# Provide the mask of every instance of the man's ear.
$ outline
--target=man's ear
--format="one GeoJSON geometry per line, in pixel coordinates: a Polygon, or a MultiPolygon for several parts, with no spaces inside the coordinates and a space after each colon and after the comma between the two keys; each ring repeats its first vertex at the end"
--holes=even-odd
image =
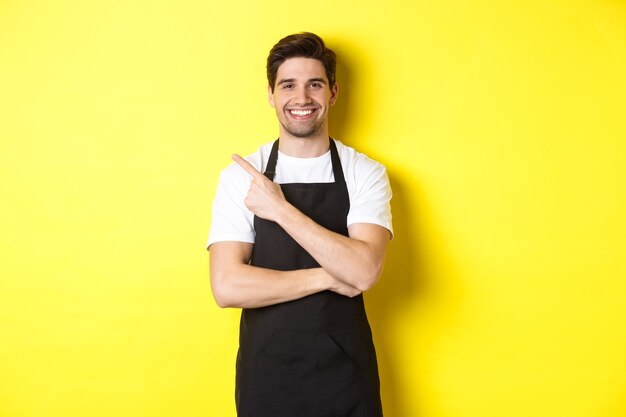
{"type": "Polygon", "coordinates": [[[337,98],[338,92],[338,85],[335,81],[335,84],[330,88],[331,96],[329,102],[330,106],[332,106],[334,105],[337,98]]]}
{"type": "Polygon", "coordinates": [[[271,86],[268,85],[268,99],[269,103],[272,108],[275,108],[275,103],[274,101],[273,94],[271,86]]]}

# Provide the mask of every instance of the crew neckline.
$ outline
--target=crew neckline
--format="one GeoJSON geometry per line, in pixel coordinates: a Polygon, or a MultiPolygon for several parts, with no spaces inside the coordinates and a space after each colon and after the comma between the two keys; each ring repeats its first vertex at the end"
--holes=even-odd
{"type": "Polygon", "coordinates": [[[281,160],[289,162],[297,162],[301,164],[315,164],[319,162],[330,158],[330,148],[327,152],[319,156],[315,157],[304,158],[291,156],[283,153],[278,149],[278,160],[281,161],[281,160]]]}

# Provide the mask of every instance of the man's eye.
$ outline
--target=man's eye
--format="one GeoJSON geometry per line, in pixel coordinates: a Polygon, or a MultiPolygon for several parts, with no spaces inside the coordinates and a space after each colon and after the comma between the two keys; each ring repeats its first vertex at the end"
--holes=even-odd
{"type": "Polygon", "coordinates": [[[287,83],[283,84],[283,89],[288,89],[293,87],[293,84],[292,84],[287,83]]]}
{"type": "Polygon", "coordinates": [[[322,86],[321,83],[317,82],[313,82],[315,83],[311,83],[311,87],[316,88],[320,88],[322,86]]]}

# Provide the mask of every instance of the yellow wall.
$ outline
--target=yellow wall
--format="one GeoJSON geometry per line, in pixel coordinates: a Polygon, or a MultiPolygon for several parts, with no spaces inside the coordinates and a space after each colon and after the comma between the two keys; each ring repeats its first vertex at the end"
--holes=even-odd
{"type": "Polygon", "coordinates": [[[278,134],[275,118],[265,99],[264,59],[271,45],[285,34],[303,30],[318,31],[339,54],[340,99],[332,115],[331,133],[387,165],[395,192],[393,205],[396,234],[382,281],[366,297],[379,354],[384,404],[387,417],[616,417],[626,415],[626,266],[626,80],[626,4],[623,0],[571,1],[372,1],[265,2],[7,0],[0,2],[0,417],[83,417],[234,416],[233,387],[239,311],[217,309],[210,294],[205,241],[210,221],[210,205],[219,172],[233,152],[249,153],[278,134]]]}

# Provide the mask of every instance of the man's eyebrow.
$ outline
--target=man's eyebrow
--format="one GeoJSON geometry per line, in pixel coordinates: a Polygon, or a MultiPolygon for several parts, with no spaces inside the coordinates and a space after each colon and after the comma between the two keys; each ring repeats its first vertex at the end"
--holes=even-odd
{"type": "Polygon", "coordinates": [[[282,79],[277,82],[277,85],[280,85],[286,83],[291,83],[295,82],[295,80],[294,78],[291,78],[287,79],[282,79]]]}
{"type": "MultiPolygon", "coordinates": [[[[287,79],[282,79],[280,80],[275,84],[280,85],[287,83],[292,83],[296,81],[296,79],[294,78],[289,78],[287,79]]],[[[313,82],[320,82],[324,84],[326,84],[326,81],[322,78],[312,78],[307,81],[308,83],[313,82]]]]}

